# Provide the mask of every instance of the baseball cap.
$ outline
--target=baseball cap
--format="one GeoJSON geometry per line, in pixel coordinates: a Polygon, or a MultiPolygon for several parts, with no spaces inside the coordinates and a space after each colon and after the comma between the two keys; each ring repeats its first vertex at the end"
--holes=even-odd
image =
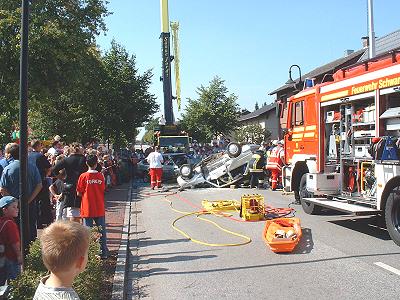
{"type": "Polygon", "coordinates": [[[0,208],[3,208],[12,203],[19,200],[14,197],[10,196],[5,196],[0,199],[0,208]]]}

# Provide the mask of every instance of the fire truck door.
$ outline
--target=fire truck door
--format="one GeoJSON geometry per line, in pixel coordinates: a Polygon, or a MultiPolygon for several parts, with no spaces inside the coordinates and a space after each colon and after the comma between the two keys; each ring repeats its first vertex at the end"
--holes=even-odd
{"type": "Polygon", "coordinates": [[[305,147],[304,142],[305,123],[304,116],[304,100],[299,100],[301,101],[294,102],[292,108],[291,122],[292,134],[291,152],[292,155],[288,153],[290,157],[291,156],[295,154],[303,152],[305,147]]]}
{"type": "Polygon", "coordinates": [[[290,122],[291,132],[291,140],[286,147],[286,154],[288,157],[287,163],[291,159],[293,155],[299,154],[304,155],[317,157],[318,153],[318,145],[317,141],[318,137],[318,121],[317,117],[315,95],[308,95],[306,98],[296,99],[292,102],[291,111],[291,118],[290,122]]]}

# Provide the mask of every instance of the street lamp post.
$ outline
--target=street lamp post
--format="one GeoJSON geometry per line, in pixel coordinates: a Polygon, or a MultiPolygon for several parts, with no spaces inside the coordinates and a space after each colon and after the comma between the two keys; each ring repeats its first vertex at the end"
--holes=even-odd
{"type": "Polygon", "coordinates": [[[19,184],[20,198],[20,215],[21,237],[21,251],[23,251],[23,269],[25,266],[25,260],[30,233],[29,230],[29,208],[27,190],[27,154],[28,132],[27,128],[28,114],[28,41],[29,19],[29,0],[22,0],[21,9],[22,7],[21,24],[21,41],[20,64],[20,123],[20,146],[19,150],[20,168],[20,180],[19,184]]]}
{"type": "Polygon", "coordinates": [[[300,85],[301,81],[301,69],[299,65],[295,64],[294,64],[290,66],[289,71],[289,80],[285,83],[288,84],[293,84],[295,89],[298,90],[297,85],[300,85]],[[297,84],[292,78],[292,68],[295,67],[298,69],[299,74],[299,78],[297,84]]]}

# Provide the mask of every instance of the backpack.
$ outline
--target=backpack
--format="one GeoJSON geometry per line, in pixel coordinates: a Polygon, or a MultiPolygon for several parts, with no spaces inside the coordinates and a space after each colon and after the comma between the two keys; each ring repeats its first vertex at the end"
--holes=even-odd
{"type": "Polygon", "coordinates": [[[11,222],[11,220],[7,220],[1,225],[0,230],[0,269],[4,268],[5,264],[5,245],[3,239],[1,238],[1,234],[5,226],[8,222],[11,222]]]}

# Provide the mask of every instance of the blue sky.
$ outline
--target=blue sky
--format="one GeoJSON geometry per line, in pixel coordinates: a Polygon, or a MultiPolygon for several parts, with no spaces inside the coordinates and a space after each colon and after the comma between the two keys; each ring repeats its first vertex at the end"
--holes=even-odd
{"type": "MultiPolygon", "coordinates": [[[[321,65],[343,56],[346,49],[361,49],[361,37],[368,35],[367,22],[367,0],[310,0],[306,1],[288,0],[275,1],[265,0],[169,0],[169,13],[170,21],[180,21],[180,31],[182,104],[184,109],[187,98],[197,98],[196,88],[202,85],[207,85],[212,78],[217,75],[224,79],[228,90],[237,95],[239,105],[252,111],[256,102],[260,104],[265,102],[269,103],[274,100],[267,94],[287,81],[289,65],[298,64],[304,74],[321,65]]],[[[108,32],[99,36],[97,41],[102,50],[106,51],[109,47],[112,39],[125,46],[128,51],[136,56],[139,72],[152,69],[154,76],[151,90],[157,97],[162,109],[162,84],[159,80],[161,72],[161,46],[159,38],[161,30],[159,0],[110,0],[108,7],[113,14],[106,18],[108,32]]],[[[399,16],[400,0],[374,0],[374,19],[376,36],[380,37],[400,28],[399,16]]]]}

